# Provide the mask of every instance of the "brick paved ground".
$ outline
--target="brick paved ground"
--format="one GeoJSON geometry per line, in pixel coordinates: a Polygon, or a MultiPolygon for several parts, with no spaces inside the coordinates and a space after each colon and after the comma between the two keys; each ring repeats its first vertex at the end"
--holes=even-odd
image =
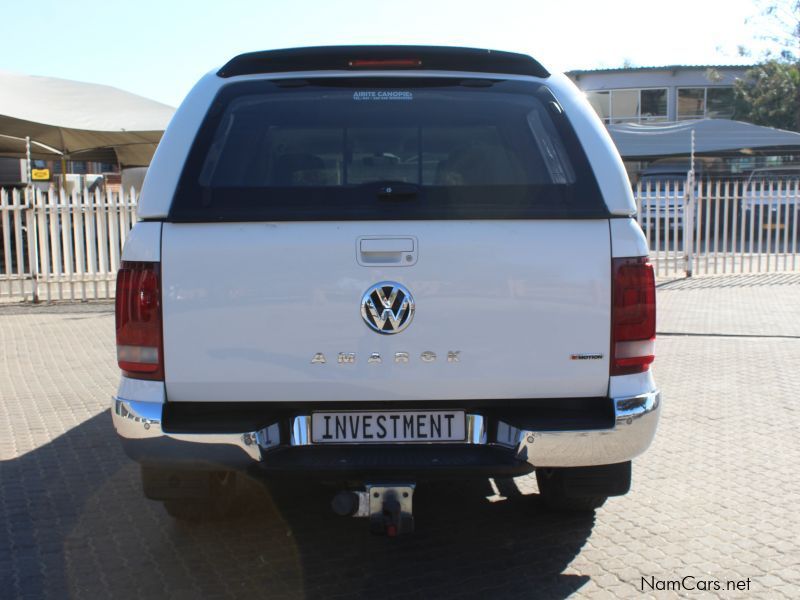
{"type": "MultiPolygon", "coordinates": [[[[114,436],[107,407],[117,379],[112,342],[113,317],[110,305],[76,305],[60,307],[0,307],[0,597],[61,598],[195,597],[324,598],[335,597],[498,598],[642,596],[641,578],[750,579],[750,592],[713,594],[723,597],[797,597],[800,593],[800,483],[798,478],[800,417],[797,398],[800,375],[800,276],[747,276],[671,282],[660,286],[659,351],[656,374],[666,399],[660,431],[651,451],[635,462],[633,490],[628,496],[611,500],[592,517],[553,516],[540,508],[531,479],[499,485],[503,500],[484,482],[420,487],[415,497],[418,534],[397,541],[368,535],[365,521],[335,518],[326,508],[328,497],[309,487],[280,487],[257,498],[262,511],[223,523],[188,526],[174,523],[159,505],[141,497],[136,466],[125,458],[114,436]]],[[[708,597],[696,591],[686,597],[708,597]]]]}

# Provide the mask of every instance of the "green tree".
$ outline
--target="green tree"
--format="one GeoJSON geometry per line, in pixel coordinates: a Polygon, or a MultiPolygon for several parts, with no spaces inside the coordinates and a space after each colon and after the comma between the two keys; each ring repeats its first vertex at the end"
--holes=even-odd
{"type": "Polygon", "coordinates": [[[756,52],[740,46],[739,51],[742,56],[760,56],[760,62],[746,72],[745,77],[735,83],[735,119],[788,130],[800,131],[800,0],[764,0],[756,2],[757,14],[745,21],[759,32],[757,38],[767,46],[756,52]]]}
{"type": "Polygon", "coordinates": [[[735,85],[735,119],[761,125],[796,131],[800,131],[800,64],[795,60],[782,59],[768,60],[749,69],[743,79],[737,81],[735,85]]]}

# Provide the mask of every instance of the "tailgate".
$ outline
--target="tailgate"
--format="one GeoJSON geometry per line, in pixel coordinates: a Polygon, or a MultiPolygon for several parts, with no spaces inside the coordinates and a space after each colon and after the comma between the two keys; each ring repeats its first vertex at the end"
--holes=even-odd
{"type": "Polygon", "coordinates": [[[607,219],[581,220],[230,223],[164,224],[162,242],[164,345],[167,395],[170,401],[310,401],[525,398],[599,396],[607,394],[610,315],[610,239],[607,219]],[[414,317],[405,329],[391,336],[378,333],[366,324],[361,311],[362,296],[372,285],[383,281],[399,283],[411,292],[415,305],[414,317]],[[363,249],[380,250],[365,256],[363,249]]]}

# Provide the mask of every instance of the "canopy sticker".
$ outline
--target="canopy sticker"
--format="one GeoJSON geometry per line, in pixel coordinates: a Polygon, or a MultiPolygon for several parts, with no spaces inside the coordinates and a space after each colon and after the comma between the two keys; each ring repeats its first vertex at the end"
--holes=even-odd
{"type": "Polygon", "coordinates": [[[353,94],[353,100],[358,101],[384,101],[397,100],[408,101],[413,100],[413,93],[409,91],[393,90],[386,90],[382,91],[355,91],[353,94]]]}

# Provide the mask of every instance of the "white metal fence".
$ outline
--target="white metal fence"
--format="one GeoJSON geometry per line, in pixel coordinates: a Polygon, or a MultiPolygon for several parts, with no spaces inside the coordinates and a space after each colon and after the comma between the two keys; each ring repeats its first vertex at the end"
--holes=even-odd
{"type": "Polygon", "coordinates": [[[135,219],[136,194],[133,188],[127,192],[99,191],[68,194],[51,188],[47,190],[0,189],[0,300],[35,301],[100,299],[114,297],[115,278],[124,241],[135,219]]]}
{"type": "MultiPolygon", "coordinates": [[[[649,241],[651,259],[659,277],[676,277],[688,274],[743,273],[798,270],[798,212],[800,208],[800,182],[779,180],[752,182],[716,180],[689,185],[685,179],[637,185],[634,191],[638,208],[638,219],[649,241]]],[[[25,301],[75,300],[112,298],[122,247],[135,218],[136,191],[85,191],[68,195],[52,188],[48,190],[0,189],[0,300],[25,301]]]]}
{"type": "Polygon", "coordinates": [[[692,185],[685,179],[640,183],[634,190],[638,211],[638,219],[649,241],[650,255],[658,276],[665,277],[699,274],[746,273],[797,270],[800,266],[798,258],[798,210],[800,206],[800,180],[763,180],[746,182],[734,180],[705,180],[692,185]]]}

